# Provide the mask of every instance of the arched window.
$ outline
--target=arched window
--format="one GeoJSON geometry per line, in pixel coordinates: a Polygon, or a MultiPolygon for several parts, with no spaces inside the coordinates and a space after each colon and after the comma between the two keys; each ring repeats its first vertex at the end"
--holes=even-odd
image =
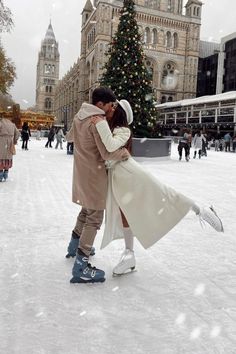
{"type": "Polygon", "coordinates": [[[161,84],[164,89],[169,90],[174,90],[176,87],[178,83],[178,72],[176,69],[176,65],[172,62],[168,62],[164,65],[163,69],[162,74],[161,84]]]}
{"type": "Polygon", "coordinates": [[[161,98],[161,103],[165,103],[166,101],[166,96],[163,95],[161,98]]]}
{"type": "Polygon", "coordinates": [[[197,10],[197,15],[199,18],[200,14],[200,7],[198,7],[197,10]]]}
{"type": "Polygon", "coordinates": [[[174,41],[173,45],[175,49],[178,48],[178,34],[176,33],[174,33],[173,38],[173,43],[174,41]]]}
{"type": "Polygon", "coordinates": [[[148,28],[145,28],[144,38],[144,42],[147,44],[151,42],[151,37],[150,39],[151,35],[150,32],[150,28],[146,27],[148,28]]]}
{"type": "Polygon", "coordinates": [[[93,44],[95,41],[95,35],[96,37],[95,27],[93,30],[93,44]]]}
{"type": "Polygon", "coordinates": [[[160,0],[145,0],[144,5],[146,7],[155,9],[159,9],[160,7],[160,0]]]}
{"type": "Polygon", "coordinates": [[[152,42],[153,44],[157,44],[158,40],[157,31],[157,29],[153,29],[152,34],[152,42]]]}
{"type": "Polygon", "coordinates": [[[182,0],[179,0],[178,3],[178,13],[181,14],[182,14],[182,0]]]}
{"type": "Polygon", "coordinates": [[[153,63],[148,59],[146,60],[145,61],[145,65],[146,67],[151,80],[153,80],[153,71],[154,73],[153,63]]]}
{"type": "Polygon", "coordinates": [[[169,49],[172,45],[172,42],[171,33],[169,30],[166,34],[166,45],[169,49]]]}
{"type": "Polygon", "coordinates": [[[45,101],[45,109],[51,109],[52,105],[51,99],[50,98],[46,98],[45,101]]]}
{"type": "Polygon", "coordinates": [[[160,0],[153,0],[153,9],[159,9],[160,7],[160,0]]]}
{"type": "Polygon", "coordinates": [[[168,0],[167,9],[170,13],[171,12],[173,11],[173,0],[168,0]]]}

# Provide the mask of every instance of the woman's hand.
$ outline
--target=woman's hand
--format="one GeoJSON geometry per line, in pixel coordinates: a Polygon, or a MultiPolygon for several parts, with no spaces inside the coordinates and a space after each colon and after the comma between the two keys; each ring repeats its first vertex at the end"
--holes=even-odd
{"type": "Polygon", "coordinates": [[[90,119],[91,123],[95,124],[95,125],[100,122],[106,119],[104,118],[106,117],[99,116],[95,116],[90,119]]]}

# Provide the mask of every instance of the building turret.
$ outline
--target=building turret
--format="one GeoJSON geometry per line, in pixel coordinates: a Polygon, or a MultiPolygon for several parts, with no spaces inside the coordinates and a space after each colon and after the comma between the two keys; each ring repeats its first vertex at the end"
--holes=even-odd
{"type": "Polygon", "coordinates": [[[41,47],[40,51],[38,55],[37,72],[36,85],[36,107],[37,111],[41,111],[47,113],[54,113],[54,103],[55,87],[58,82],[59,78],[59,65],[60,55],[58,50],[58,46],[52,26],[51,20],[45,36],[41,43],[41,47]]]}
{"type": "Polygon", "coordinates": [[[93,6],[91,2],[91,0],[87,0],[87,1],[83,9],[82,14],[82,26],[86,23],[89,17],[93,11],[94,10],[93,6]]]}
{"type": "Polygon", "coordinates": [[[188,0],[187,4],[185,5],[186,11],[186,16],[190,17],[201,18],[202,4],[202,2],[198,0],[188,0]]]}

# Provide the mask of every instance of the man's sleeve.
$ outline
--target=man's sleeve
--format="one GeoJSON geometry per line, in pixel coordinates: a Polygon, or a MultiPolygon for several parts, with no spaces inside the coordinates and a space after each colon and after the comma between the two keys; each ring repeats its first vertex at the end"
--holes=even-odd
{"type": "Polygon", "coordinates": [[[74,120],[70,129],[66,134],[65,138],[67,142],[74,142],[74,120]]]}

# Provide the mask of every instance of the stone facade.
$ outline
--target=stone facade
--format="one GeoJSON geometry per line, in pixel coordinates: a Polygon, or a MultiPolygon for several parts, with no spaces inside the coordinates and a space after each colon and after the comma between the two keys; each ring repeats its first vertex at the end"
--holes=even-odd
{"type": "Polygon", "coordinates": [[[63,78],[59,82],[55,90],[55,113],[58,122],[63,123],[66,130],[70,127],[72,121],[74,116],[77,112],[79,108],[79,99],[78,101],[79,93],[79,78],[80,74],[79,67],[79,60],[74,64],[63,78]]]}
{"type": "MultiPolygon", "coordinates": [[[[143,46],[146,57],[146,65],[153,77],[153,88],[158,102],[174,101],[186,98],[191,98],[196,96],[198,62],[200,34],[201,16],[202,2],[198,0],[188,0],[186,6],[186,14],[183,14],[183,0],[136,0],[137,21],[143,40],[143,46]]],[[[107,58],[105,54],[112,37],[117,29],[119,21],[120,11],[123,5],[123,0],[94,0],[93,5],[90,0],[87,1],[82,13],[81,52],[79,61],[78,78],[78,108],[85,101],[89,101],[91,96],[92,90],[99,85],[99,80],[103,72],[104,63],[107,58]]],[[[61,106],[56,108],[61,111],[61,106]]]]}
{"type": "Polygon", "coordinates": [[[60,57],[58,49],[58,44],[56,41],[52,26],[50,21],[45,37],[41,44],[41,49],[38,55],[37,71],[36,86],[36,111],[41,112],[52,114],[55,112],[54,102],[55,92],[55,88],[58,82],[59,78],[59,63],[60,57]]]}

